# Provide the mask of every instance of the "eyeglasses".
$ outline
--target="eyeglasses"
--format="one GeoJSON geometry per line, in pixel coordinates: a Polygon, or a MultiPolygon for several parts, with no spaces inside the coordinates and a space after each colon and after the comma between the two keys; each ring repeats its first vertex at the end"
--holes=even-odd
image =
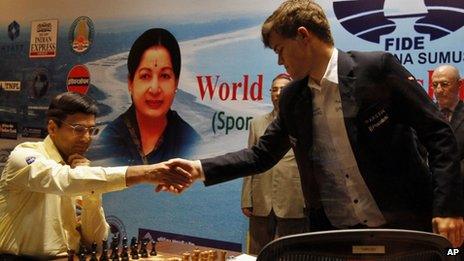
{"type": "Polygon", "coordinates": [[[74,135],[78,136],[82,136],[88,133],[89,133],[90,136],[94,136],[98,134],[99,133],[99,129],[95,127],[88,127],[78,124],[71,124],[60,120],[60,122],[61,122],[72,128],[73,130],[74,135]]]}

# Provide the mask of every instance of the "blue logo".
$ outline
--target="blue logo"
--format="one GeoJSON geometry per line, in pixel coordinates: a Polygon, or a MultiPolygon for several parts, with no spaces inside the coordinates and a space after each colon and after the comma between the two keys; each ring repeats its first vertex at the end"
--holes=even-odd
{"type": "Polygon", "coordinates": [[[25,158],[26,163],[29,165],[33,163],[36,159],[36,157],[34,156],[29,156],[25,158]]]}
{"type": "Polygon", "coordinates": [[[19,35],[20,31],[20,25],[15,21],[14,21],[8,25],[8,35],[11,40],[12,41],[16,39],[19,35]]]}
{"type": "Polygon", "coordinates": [[[419,34],[429,35],[431,41],[441,38],[460,29],[464,24],[464,1],[460,0],[410,0],[406,1],[400,0],[334,0],[333,6],[336,17],[344,28],[352,34],[367,41],[380,44],[381,36],[394,32],[397,27],[397,22],[406,20],[405,18],[413,19],[413,30],[419,34]]]}

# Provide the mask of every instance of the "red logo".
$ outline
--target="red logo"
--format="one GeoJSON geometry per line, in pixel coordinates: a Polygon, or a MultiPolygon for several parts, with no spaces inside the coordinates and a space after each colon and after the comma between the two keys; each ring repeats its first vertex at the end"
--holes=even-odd
{"type": "Polygon", "coordinates": [[[90,83],[90,75],[88,70],[86,66],[82,65],[75,65],[69,72],[67,78],[67,90],[71,92],[75,92],[83,94],[86,94],[88,91],[90,83]]]}

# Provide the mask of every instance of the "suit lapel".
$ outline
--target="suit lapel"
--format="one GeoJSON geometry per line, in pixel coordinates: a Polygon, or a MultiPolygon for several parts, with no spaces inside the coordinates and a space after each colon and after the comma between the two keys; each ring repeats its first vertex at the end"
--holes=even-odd
{"type": "Polygon", "coordinates": [[[450,124],[453,130],[455,130],[463,123],[464,119],[464,103],[461,101],[459,101],[454,111],[451,119],[450,124]]]}
{"type": "Polygon", "coordinates": [[[297,97],[295,97],[295,104],[293,112],[294,118],[296,121],[295,123],[297,127],[297,133],[300,145],[311,147],[312,143],[312,97],[311,93],[307,85],[308,79],[307,76],[304,80],[300,81],[298,88],[299,88],[297,97]]]}
{"type": "Polygon", "coordinates": [[[338,67],[339,87],[345,124],[347,132],[352,148],[356,148],[357,140],[356,141],[357,134],[356,117],[358,113],[359,107],[356,101],[355,94],[354,86],[356,79],[354,75],[354,65],[353,61],[350,56],[346,53],[339,51],[338,58],[338,67]]]}

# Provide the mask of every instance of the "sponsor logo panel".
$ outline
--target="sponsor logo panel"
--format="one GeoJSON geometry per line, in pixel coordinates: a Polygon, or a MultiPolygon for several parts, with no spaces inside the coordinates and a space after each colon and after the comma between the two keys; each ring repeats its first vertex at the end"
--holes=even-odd
{"type": "Polygon", "coordinates": [[[92,20],[88,17],[84,16],[79,16],[73,23],[70,28],[69,33],[69,43],[73,52],[77,54],[84,54],[88,52],[90,48],[93,43],[94,33],[94,24],[92,20]]]}
{"type": "Polygon", "coordinates": [[[57,41],[58,23],[58,19],[50,19],[52,20],[47,20],[33,21],[31,24],[31,30],[30,45],[29,58],[46,58],[55,57],[57,52],[57,41]]]}

